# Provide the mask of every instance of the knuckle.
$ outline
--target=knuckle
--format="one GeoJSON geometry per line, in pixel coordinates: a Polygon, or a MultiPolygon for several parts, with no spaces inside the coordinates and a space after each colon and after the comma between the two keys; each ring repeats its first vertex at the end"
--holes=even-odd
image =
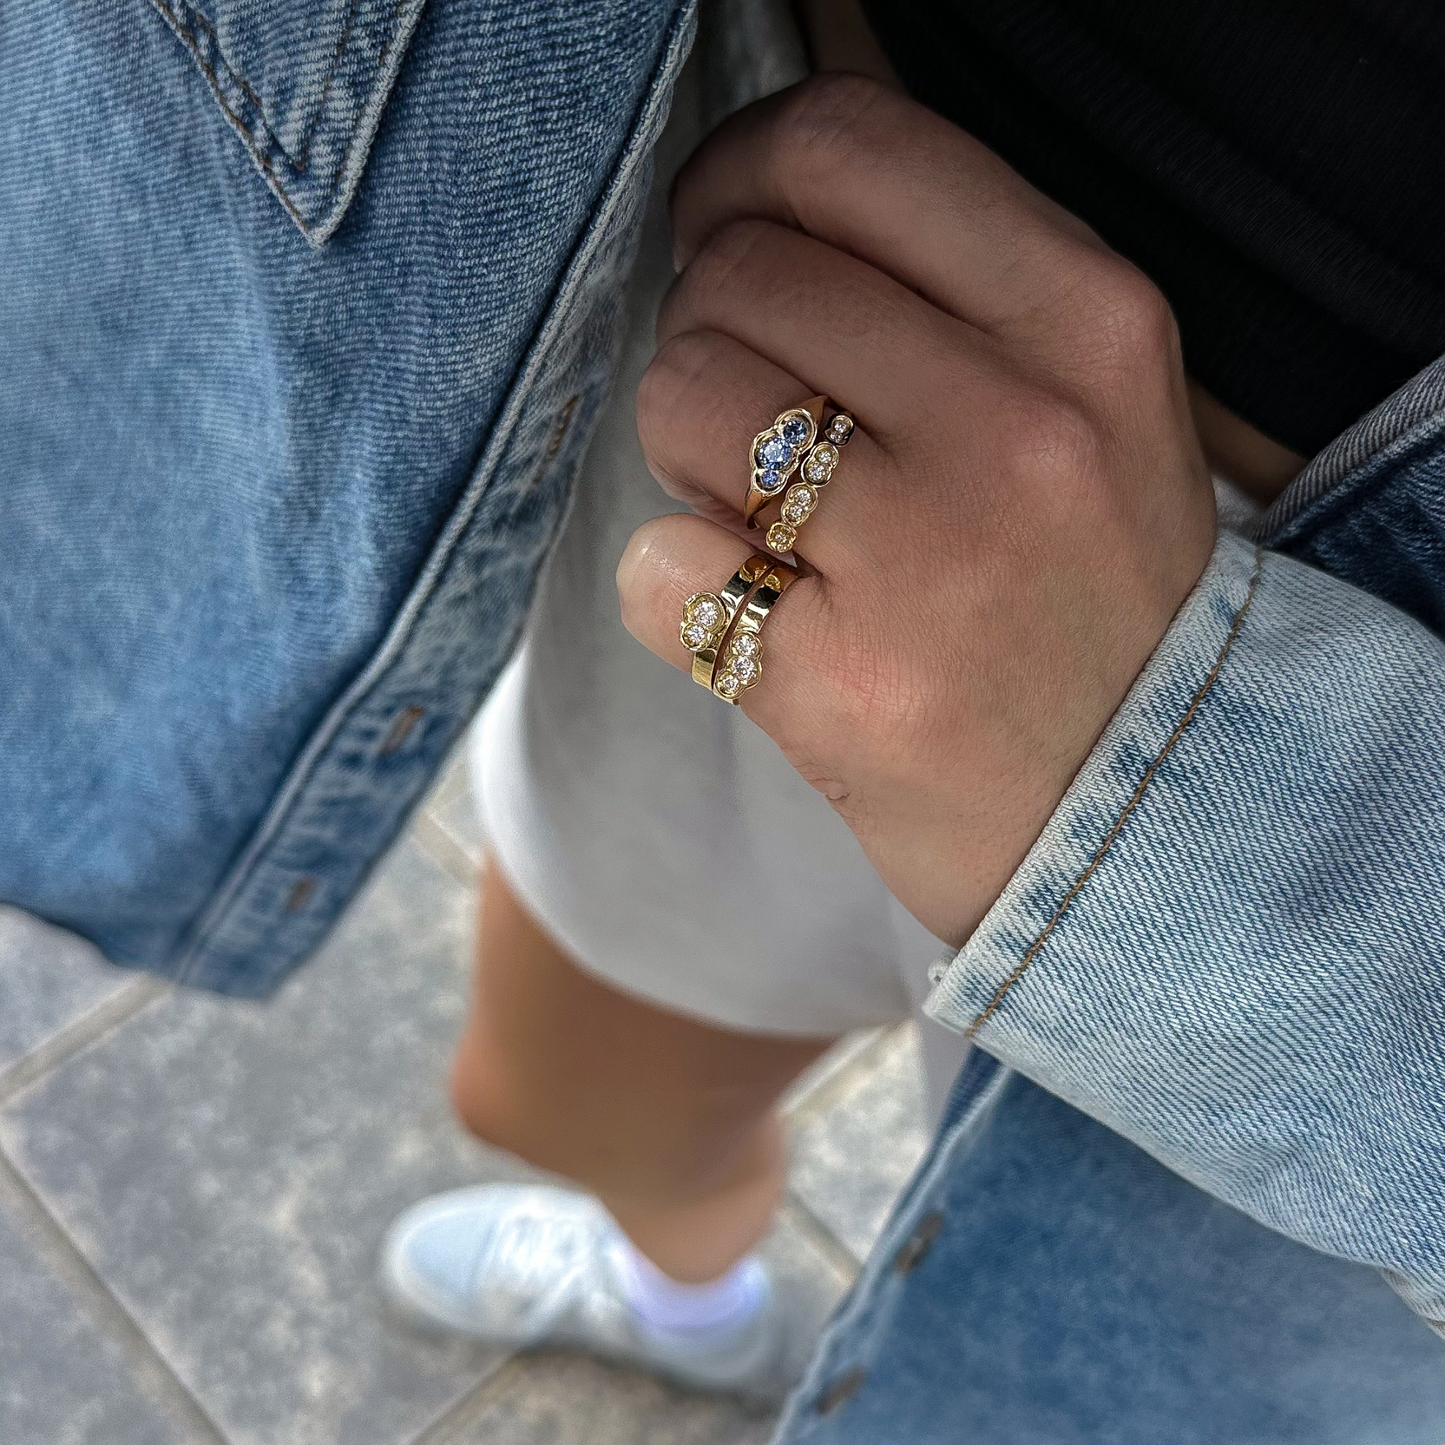
{"type": "Polygon", "coordinates": [[[653,472],[677,481],[681,462],[676,437],[676,418],[693,414],[698,385],[712,367],[716,350],[711,333],[684,332],[663,342],[639,382],[636,397],[636,419],[639,439],[646,461],[653,472]]]}
{"type": "Polygon", "coordinates": [[[1093,340],[1087,352],[1096,367],[1113,376],[1127,375],[1132,378],[1164,374],[1180,360],[1178,326],[1164,294],[1137,267],[1115,255],[1102,255],[1095,258],[1083,283],[1085,292],[1079,314],[1085,318],[1093,340]]]}
{"type": "Polygon", "coordinates": [[[687,268],[683,285],[690,295],[703,298],[725,295],[739,286],[745,286],[758,261],[765,254],[764,241],[777,230],[771,223],[755,218],[743,217],[727,221],[711,233],[687,268]]]}
{"type": "Polygon", "coordinates": [[[1063,391],[1029,390],[1010,409],[1002,442],[1002,465],[1005,475],[1029,494],[1068,501],[1082,488],[1093,485],[1105,469],[1108,440],[1105,428],[1089,407],[1063,391]]]}
{"type": "Polygon", "coordinates": [[[688,331],[704,330],[734,309],[739,297],[753,293],[768,282],[769,250],[766,240],[776,239],[779,227],[757,218],[737,218],[725,222],[705,238],[664,300],[658,313],[657,334],[659,342],[688,331]]]}
{"type": "Polygon", "coordinates": [[[1125,266],[1115,286],[1114,302],[1109,314],[1123,344],[1120,349],[1152,364],[1176,355],[1179,349],[1177,325],[1172,311],[1162,292],[1135,267],[1125,266]]]}
{"type": "Polygon", "coordinates": [[[706,333],[693,331],[679,334],[664,341],[657,350],[639,382],[637,400],[639,416],[662,412],[684,399],[711,362],[713,352],[706,333]]]}
{"type": "Polygon", "coordinates": [[[799,165],[813,178],[845,166],[858,151],[871,143],[869,119],[880,105],[893,101],[892,93],[881,83],[864,76],[845,73],[825,73],[812,76],[794,89],[781,119],[782,155],[790,170],[799,165]]]}

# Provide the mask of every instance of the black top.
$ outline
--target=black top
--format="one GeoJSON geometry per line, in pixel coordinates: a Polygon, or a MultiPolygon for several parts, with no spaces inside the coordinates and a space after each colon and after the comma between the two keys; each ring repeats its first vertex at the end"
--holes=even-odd
{"type": "Polygon", "coordinates": [[[1233,410],[1276,440],[1308,456],[1445,350],[1445,7],[1434,0],[965,0],[864,0],[883,49],[913,95],[984,141],[1044,192],[1078,215],[1153,278],[1175,308],[1190,373],[1233,410]]]}

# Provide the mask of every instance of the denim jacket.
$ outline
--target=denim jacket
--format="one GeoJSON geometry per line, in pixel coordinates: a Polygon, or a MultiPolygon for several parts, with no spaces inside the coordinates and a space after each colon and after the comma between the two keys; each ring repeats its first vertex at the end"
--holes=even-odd
{"type": "Polygon", "coordinates": [[[537,567],[560,523],[570,478],[606,392],[620,300],[657,134],[694,24],[682,0],[580,0],[564,5],[348,0],[295,6],[279,0],[8,0],[0,27],[0,792],[0,898],[92,938],[112,959],[231,994],[264,995],[316,946],[412,808],[514,645],[537,567]]]}
{"type": "Polygon", "coordinates": [[[1185,1442],[1438,1445],[1445,1432],[1445,1308],[1445,520],[1445,360],[1423,373],[1317,457],[1248,539],[1223,532],[1206,571],[1025,861],[970,941],[937,972],[928,1012],[977,1043],[939,1138],[827,1338],[778,1435],[784,1441],[1185,1442]]]}
{"type": "MultiPolygon", "coordinates": [[[[297,10],[276,0],[11,1],[0,47],[0,763],[0,898],[93,937],[111,957],[229,993],[265,994],[316,944],[397,829],[509,651],[607,383],[618,298],[669,88],[691,38],[692,6],[671,0],[584,0],[556,7],[351,0],[297,10]]],[[[1434,1445],[1445,1439],[1445,1379],[1436,1338],[1381,1284],[1445,1329],[1442,1133],[1445,679],[1445,368],[1436,365],[1328,448],[1286,494],[1253,544],[1228,537],[1017,876],[937,985],[931,1011],[978,1042],[945,1126],[780,1426],[782,1439],[1040,1442],[1434,1445]]]]}

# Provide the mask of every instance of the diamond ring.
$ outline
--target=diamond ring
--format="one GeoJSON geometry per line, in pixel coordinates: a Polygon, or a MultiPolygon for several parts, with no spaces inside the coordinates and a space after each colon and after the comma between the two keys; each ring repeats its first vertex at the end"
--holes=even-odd
{"type": "Polygon", "coordinates": [[[751,556],[719,593],[703,592],[693,594],[684,603],[680,631],[681,644],[693,653],[692,678],[724,701],[736,705],[744,691],[760,682],[763,664],[761,628],[775,602],[800,575],[797,570],[761,553],[751,556]]]}

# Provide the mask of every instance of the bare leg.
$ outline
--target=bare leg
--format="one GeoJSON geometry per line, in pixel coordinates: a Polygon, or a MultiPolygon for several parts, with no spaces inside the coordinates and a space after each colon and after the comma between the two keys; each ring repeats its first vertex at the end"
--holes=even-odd
{"type": "Polygon", "coordinates": [[[776,1101],[788,1084],[828,1047],[832,1039],[762,1037],[711,1026],[627,996],[585,973],[546,936],[514,896],[494,861],[484,869],[472,1011],[453,1066],[452,1093],[460,1117],[476,1135],[597,1194],[639,1250],[673,1279],[697,1284],[721,1275],[767,1234],[783,1188],[784,1152],[776,1101]]]}

